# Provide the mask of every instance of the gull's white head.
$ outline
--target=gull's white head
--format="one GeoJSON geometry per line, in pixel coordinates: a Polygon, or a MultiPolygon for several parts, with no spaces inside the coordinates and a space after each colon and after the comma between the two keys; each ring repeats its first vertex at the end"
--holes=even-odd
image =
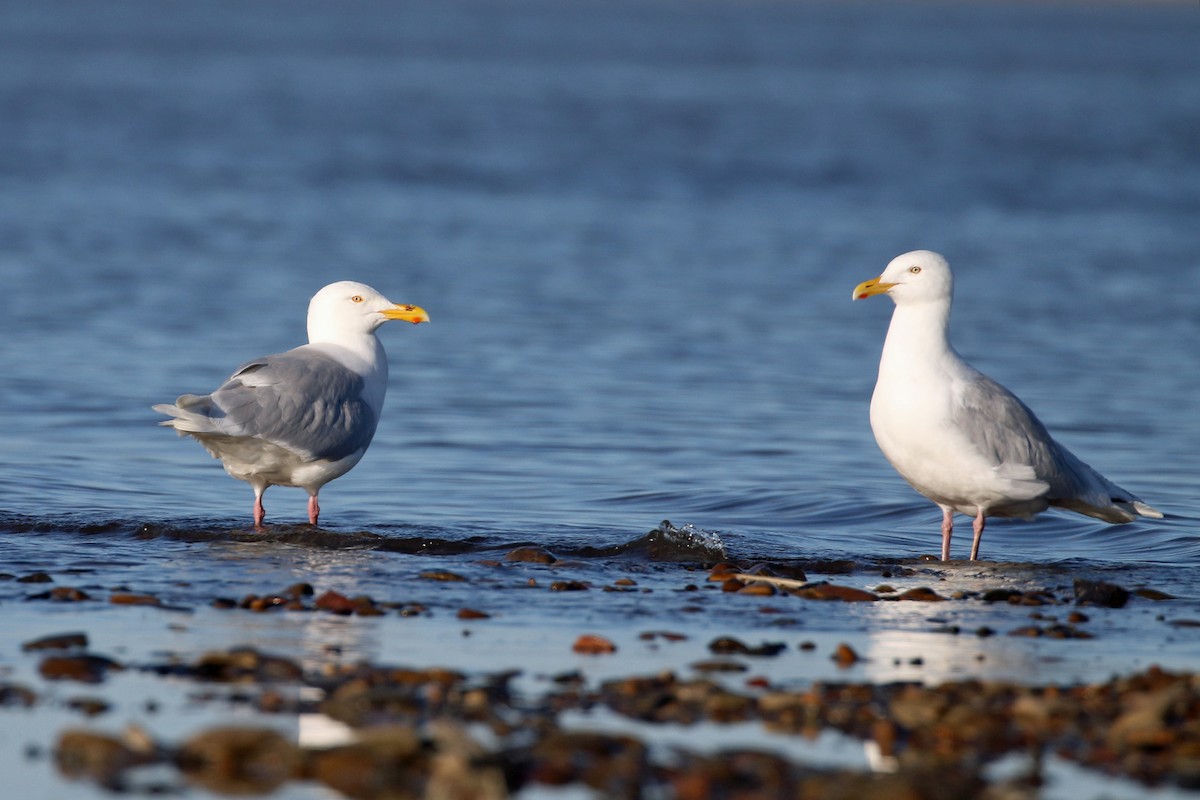
{"type": "Polygon", "coordinates": [[[370,286],[352,281],[341,281],[324,286],[310,301],[308,313],[308,333],[310,342],[337,341],[345,338],[372,334],[379,326],[390,320],[401,320],[413,323],[428,322],[429,318],[426,312],[418,306],[393,303],[370,286]]]}
{"type": "Polygon", "coordinates": [[[901,255],[893,259],[878,277],[861,283],[853,290],[852,299],[857,300],[880,294],[888,294],[897,305],[912,302],[937,301],[949,302],[953,291],[953,278],[948,261],[938,253],[926,250],[916,250],[901,255]]]}

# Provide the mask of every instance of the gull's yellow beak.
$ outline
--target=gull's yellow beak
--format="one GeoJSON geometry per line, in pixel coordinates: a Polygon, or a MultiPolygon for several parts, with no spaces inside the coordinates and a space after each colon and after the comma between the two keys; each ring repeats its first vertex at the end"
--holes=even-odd
{"type": "Polygon", "coordinates": [[[429,316],[425,310],[415,305],[396,305],[381,312],[386,319],[391,320],[400,320],[418,324],[422,322],[429,322],[429,316]]]}
{"type": "Polygon", "coordinates": [[[854,289],[852,295],[852,300],[864,299],[872,295],[885,294],[896,284],[882,281],[881,276],[863,282],[857,285],[854,289]]]}

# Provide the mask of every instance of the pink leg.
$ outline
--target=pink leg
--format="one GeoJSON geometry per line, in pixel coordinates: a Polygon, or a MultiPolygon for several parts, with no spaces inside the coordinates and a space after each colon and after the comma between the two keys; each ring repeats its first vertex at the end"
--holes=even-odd
{"type": "Polygon", "coordinates": [[[985,525],[985,517],[983,508],[981,506],[973,522],[974,535],[970,557],[971,561],[977,560],[981,539],[985,525]]]}
{"type": "Polygon", "coordinates": [[[263,490],[255,488],[255,498],[253,510],[254,526],[257,530],[263,528],[263,523],[265,516],[265,510],[262,501],[263,490]]]}
{"type": "Polygon", "coordinates": [[[308,506],[309,521],[312,526],[317,526],[320,510],[318,502],[317,495],[315,493],[309,497],[308,506]]]}
{"type": "Polygon", "coordinates": [[[947,508],[943,508],[942,535],[942,545],[941,560],[946,561],[950,560],[950,544],[952,535],[953,523],[952,519],[953,515],[953,511],[947,508]]]}

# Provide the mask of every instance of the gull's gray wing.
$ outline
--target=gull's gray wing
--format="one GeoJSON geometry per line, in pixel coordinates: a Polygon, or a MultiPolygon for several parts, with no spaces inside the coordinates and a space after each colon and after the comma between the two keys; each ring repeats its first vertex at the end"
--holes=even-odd
{"type": "Polygon", "coordinates": [[[1139,516],[1161,518],[1162,514],[1088,465],[1055,440],[1028,407],[1006,388],[981,373],[977,373],[959,385],[958,403],[952,411],[954,422],[975,446],[1000,469],[1017,477],[1024,467],[1026,480],[1035,480],[1048,487],[1045,496],[1048,503],[1110,522],[1127,522],[1139,516]]]}
{"type": "Polygon", "coordinates": [[[307,460],[338,460],[367,447],[374,435],[378,419],[363,398],[364,379],[331,357],[316,350],[301,347],[287,352],[253,360],[241,366],[219,389],[206,396],[186,395],[175,401],[178,409],[207,418],[211,429],[195,433],[263,439],[297,453],[307,460]]]}

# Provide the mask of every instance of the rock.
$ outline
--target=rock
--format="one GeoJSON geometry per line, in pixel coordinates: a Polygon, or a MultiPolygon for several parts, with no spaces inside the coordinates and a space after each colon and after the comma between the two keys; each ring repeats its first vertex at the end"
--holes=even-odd
{"type": "Polygon", "coordinates": [[[616,645],[606,638],[592,634],[584,634],[579,637],[572,646],[572,650],[577,653],[592,655],[615,653],[617,649],[616,645]]]}
{"type": "Polygon", "coordinates": [[[46,583],[53,582],[53,578],[49,574],[39,571],[19,577],[15,580],[19,583],[46,583]]]}
{"type": "Polygon", "coordinates": [[[419,577],[423,579],[444,582],[465,582],[466,578],[456,573],[446,570],[433,570],[420,573],[419,577]]]}
{"type": "Polygon", "coordinates": [[[711,641],[708,647],[711,652],[718,655],[732,655],[737,654],[753,656],[775,656],[787,649],[786,645],[782,643],[764,643],[756,647],[752,647],[733,637],[720,637],[711,641]]]}
{"type": "Polygon", "coordinates": [[[69,709],[82,712],[86,716],[91,717],[100,715],[110,710],[111,704],[107,701],[101,698],[91,697],[77,697],[66,700],[66,705],[69,709]]]}
{"type": "Polygon", "coordinates": [[[265,794],[275,791],[289,780],[300,776],[302,760],[299,749],[276,731],[266,728],[225,727],[208,730],[194,736],[183,744],[176,755],[176,763],[183,774],[192,782],[214,793],[232,795],[265,794]]]}
{"type": "Polygon", "coordinates": [[[365,730],[354,743],[313,753],[309,759],[309,771],[313,779],[351,798],[416,798],[425,796],[425,784],[430,766],[430,755],[413,727],[405,725],[390,725],[365,730]]]}
{"type": "Polygon", "coordinates": [[[358,606],[346,596],[332,590],[327,590],[314,600],[314,607],[318,609],[341,615],[352,615],[358,606]]]}
{"type": "Polygon", "coordinates": [[[808,599],[825,601],[830,600],[849,602],[869,602],[878,601],[879,597],[871,592],[859,589],[822,582],[808,585],[794,591],[795,595],[808,599]]]}
{"type": "Polygon", "coordinates": [[[587,583],[575,580],[561,580],[550,583],[550,589],[553,591],[584,591],[590,589],[587,583]]]}
{"type": "Polygon", "coordinates": [[[124,669],[119,663],[103,656],[83,654],[70,656],[50,656],[43,660],[39,666],[39,672],[46,680],[71,680],[89,683],[99,683],[105,678],[109,670],[119,670],[124,669]]]}
{"type": "Polygon", "coordinates": [[[559,560],[551,553],[543,548],[535,546],[522,546],[509,551],[504,557],[505,562],[513,562],[547,564],[552,564],[559,560]]]}
{"type": "Polygon", "coordinates": [[[0,707],[32,707],[38,699],[35,692],[26,687],[16,684],[0,683],[0,707]]]}
{"type": "Polygon", "coordinates": [[[906,591],[899,594],[898,599],[902,601],[933,602],[940,602],[947,599],[938,594],[928,587],[918,587],[906,591]]]}
{"type": "Polygon", "coordinates": [[[1133,591],[1133,594],[1141,598],[1156,601],[1161,601],[1177,599],[1174,595],[1158,590],[1147,588],[1140,588],[1133,591]]]}
{"type": "Polygon", "coordinates": [[[462,608],[457,613],[457,618],[461,620],[470,620],[489,619],[491,614],[479,610],[468,608],[462,608]]]}
{"type": "Polygon", "coordinates": [[[746,672],[750,669],[745,665],[736,661],[721,659],[713,659],[694,662],[689,665],[690,669],[703,673],[739,673],[746,672]]]}
{"type": "Polygon", "coordinates": [[[78,648],[87,648],[89,641],[85,632],[71,632],[46,636],[23,643],[21,649],[26,652],[78,648]]]}
{"type": "Polygon", "coordinates": [[[1076,603],[1081,605],[1088,604],[1112,608],[1120,608],[1125,606],[1129,599],[1130,595],[1129,591],[1117,585],[1105,582],[1077,578],[1074,582],[1074,588],[1076,603]]]}
{"type": "Polygon", "coordinates": [[[115,790],[121,788],[122,774],[128,769],[150,762],[151,758],[145,754],[137,752],[120,739],[112,736],[81,730],[71,729],[61,734],[55,748],[55,760],[60,773],[73,780],[89,779],[105,787],[115,790]]]}
{"type": "Polygon", "coordinates": [[[531,748],[529,756],[529,778],[532,783],[554,786],[566,786],[573,783],[581,783],[599,792],[601,796],[616,798],[634,798],[642,795],[641,788],[648,778],[650,770],[646,746],[633,736],[586,732],[571,732],[553,731],[544,737],[531,748]]]}
{"type": "Polygon", "coordinates": [[[119,605],[137,605],[160,606],[162,605],[161,601],[155,596],[144,594],[120,593],[114,593],[110,595],[109,603],[119,605]]]}
{"type": "Polygon", "coordinates": [[[851,666],[859,661],[860,657],[852,647],[846,643],[840,643],[837,647],[832,657],[839,667],[846,668],[851,666]]]}

